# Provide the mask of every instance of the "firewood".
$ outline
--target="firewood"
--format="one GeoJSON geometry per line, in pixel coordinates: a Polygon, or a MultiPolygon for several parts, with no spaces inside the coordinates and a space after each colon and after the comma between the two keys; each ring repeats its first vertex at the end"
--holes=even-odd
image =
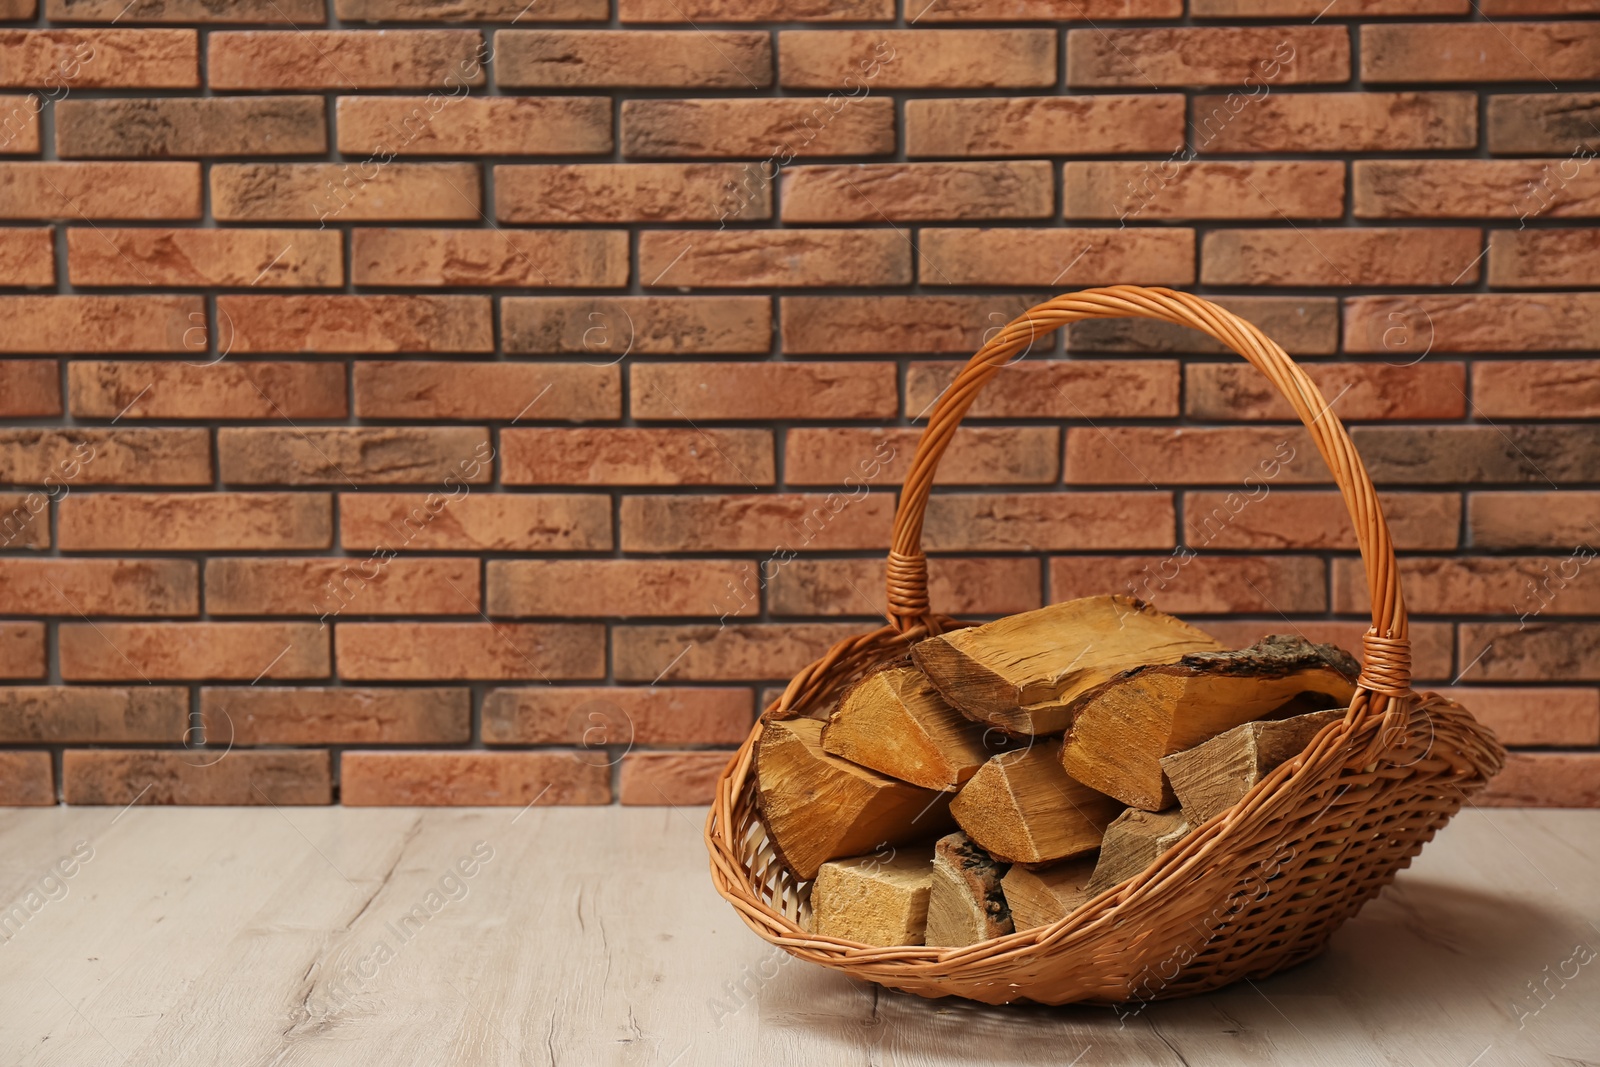
{"type": "Polygon", "coordinates": [[[1085,694],[1129,668],[1177,662],[1185,654],[1220,650],[1225,647],[1199,630],[1136,599],[1123,596],[1098,596],[1061,603],[927,639],[912,648],[913,659],[944,697],[967,716],[1019,735],[1042,736],[1061,732],[1072,722],[1074,704],[1085,694]]]}
{"type": "Polygon", "coordinates": [[[824,752],[821,744],[822,722],[810,718],[768,722],[760,740],[756,760],[758,810],[780,861],[802,882],[815,877],[822,863],[832,859],[866,854],[886,844],[893,845],[944,831],[952,824],[948,813],[949,795],[904,783],[824,752]]]}
{"type": "Polygon", "coordinates": [[[954,792],[996,751],[992,745],[1005,736],[994,730],[990,748],[985,747],[986,726],[968,719],[949,705],[921,672],[913,667],[895,667],[873,673],[847,691],[822,732],[822,745],[827,752],[901,780],[930,789],[954,792]]]}
{"type": "Polygon", "coordinates": [[[1001,889],[1001,880],[1007,869],[975,844],[965,833],[957,832],[941,838],[935,845],[931,888],[929,898],[925,942],[929,946],[952,947],[966,946],[1013,932],[1012,917],[1001,889]]]}
{"type": "Polygon", "coordinates": [[[1283,719],[1251,722],[1227,731],[1192,748],[1163,757],[1160,763],[1188,820],[1197,826],[1237,803],[1256,784],[1279,765],[1303,751],[1319,730],[1344,716],[1343,709],[1330,709],[1283,719]]]}
{"type": "Polygon", "coordinates": [[[1012,866],[1002,880],[1002,889],[1017,930],[1024,930],[1053,923],[1066,916],[1098,894],[1089,890],[1089,881],[1095,867],[1095,857],[1087,856],[1072,859],[1057,865],[1036,870],[1017,865],[1012,866]]]}
{"type": "Polygon", "coordinates": [[[820,868],[810,896],[813,913],[811,928],[814,933],[880,946],[923,944],[933,872],[933,849],[927,844],[897,848],[884,848],[875,854],[825,862],[820,868]]]}
{"type": "Polygon", "coordinates": [[[1043,865],[1098,849],[1105,828],[1123,809],[1123,804],[1068,777],[1061,765],[1061,742],[1041,739],[1029,747],[993,756],[962,788],[951,803],[951,812],[960,827],[988,852],[1005,862],[1043,865]]]}
{"type": "Polygon", "coordinates": [[[1095,895],[1144,871],[1163,853],[1189,833],[1192,827],[1182,811],[1177,809],[1156,813],[1130,808],[1108,826],[1102,844],[1098,860],[1088,887],[1095,895]]]}
{"type": "Polygon", "coordinates": [[[1321,694],[1328,704],[1348,704],[1360,666],[1350,655],[1332,646],[1314,645],[1298,637],[1274,636],[1242,651],[1190,653],[1174,664],[1127,669],[1081,701],[1063,749],[1063,766],[1073,778],[1133,806],[1156,812],[1173,805],[1175,798],[1162,773],[1161,757],[1192,747],[1223,732],[1263,716],[1305,692],[1321,694]]]}

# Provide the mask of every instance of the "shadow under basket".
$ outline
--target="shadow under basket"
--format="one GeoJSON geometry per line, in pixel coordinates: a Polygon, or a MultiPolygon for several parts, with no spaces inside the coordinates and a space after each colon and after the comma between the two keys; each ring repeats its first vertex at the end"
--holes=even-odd
{"type": "Polygon", "coordinates": [[[841,642],[798,674],[762,717],[720,776],[705,830],[714,886],[757,934],[793,955],[887,987],[927,997],[957,996],[987,1003],[1127,1003],[1199,994],[1242,979],[1259,979],[1319,954],[1336,928],[1376,894],[1503,764],[1505,754],[1493,735],[1458,704],[1410,688],[1410,645],[1392,543],[1373,486],[1347,434],[1304,371],[1255,327],[1199,297],[1163,289],[1119,285],[1058,297],[1036,306],[1009,324],[972,358],[934,409],[905,479],[888,559],[888,626],[841,642]],[[779,863],[757,814],[753,756],[766,721],[821,714],[848,684],[923,639],[965,624],[930,611],[921,528],[936,465],[982,385],[1041,337],[1075,320],[1141,317],[1194,327],[1254,364],[1287,397],[1327,464],[1352,518],[1371,592],[1372,625],[1363,639],[1363,669],[1347,716],[1321,730],[1303,753],[1276,769],[1230,809],[1204,823],[1139,875],[1106,891],[1058,922],[959,948],[869,946],[809,932],[809,889],[779,863]]]}

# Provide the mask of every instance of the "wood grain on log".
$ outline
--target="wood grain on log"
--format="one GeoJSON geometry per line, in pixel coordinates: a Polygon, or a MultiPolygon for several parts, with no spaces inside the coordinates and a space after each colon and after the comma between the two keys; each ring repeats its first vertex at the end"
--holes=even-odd
{"type": "Polygon", "coordinates": [[[930,789],[953,791],[966,782],[996,750],[985,745],[986,733],[996,742],[1005,736],[965,717],[945,701],[922,672],[913,667],[894,667],[871,674],[846,692],[821,734],[824,750],[895,778],[930,789]]]}
{"type": "Polygon", "coordinates": [[[1284,762],[1302,752],[1319,730],[1344,716],[1344,709],[1332,709],[1283,719],[1251,722],[1227,731],[1192,748],[1163,757],[1160,763],[1189,822],[1197,826],[1237,803],[1262,778],[1284,762]]]}
{"type": "Polygon", "coordinates": [[[956,795],[950,809],[958,824],[984,849],[1005,862],[1043,865],[1098,849],[1105,827],[1123,810],[1123,804],[1072,779],[1062,768],[1060,741],[1040,740],[1029,747],[993,756],[956,795]]]}
{"type": "Polygon", "coordinates": [[[879,946],[923,944],[933,873],[933,849],[929,844],[883,848],[874,854],[821,864],[810,898],[813,911],[811,928],[815,933],[879,946]]]}
{"type": "Polygon", "coordinates": [[[1001,888],[1001,880],[1008,869],[979,847],[964,833],[956,832],[941,838],[935,845],[925,944],[946,947],[965,946],[1013,932],[1012,918],[1001,888]]]}
{"type": "Polygon", "coordinates": [[[1089,885],[1096,863],[1094,856],[1083,856],[1046,868],[1032,869],[1018,865],[1012,866],[1002,880],[1002,887],[1016,930],[1025,930],[1055,922],[1064,917],[1097,894],[1089,891],[1089,885]]]}

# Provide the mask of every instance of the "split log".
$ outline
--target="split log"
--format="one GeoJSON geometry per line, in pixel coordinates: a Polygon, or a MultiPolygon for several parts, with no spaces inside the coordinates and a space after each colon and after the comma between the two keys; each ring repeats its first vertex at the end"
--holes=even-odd
{"type": "Polygon", "coordinates": [[[955,796],[950,809],[959,826],[987,851],[1004,862],[1043,865],[1098,849],[1105,827],[1123,810],[1123,804],[1072,779],[1062,768],[1060,741],[1039,740],[1029,747],[993,756],[955,796]]]}
{"type": "Polygon", "coordinates": [[[985,745],[985,734],[992,732],[991,743],[1005,736],[965,717],[944,700],[922,672],[912,667],[895,667],[873,673],[847,691],[821,733],[825,751],[890,776],[929,789],[955,791],[997,750],[985,745]]]}
{"type": "Polygon", "coordinates": [[[1070,860],[1058,865],[1035,870],[1018,865],[1012,866],[1002,880],[1002,890],[1017,930],[1026,930],[1056,922],[1093,898],[1098,893],[1089,891],[1089,882],[1095,867],[1095,860],[1091,855],[1070,860]]]}
{"type": "Polygon", "coordinates": [[[927,844],[896,849],[886,848],[876,854],[826,862],[820,868],[810,896],[813,913],[811,928],[815,933],[877,946],[923,945],[933,873],[933,851],[927,844]]]}
{"type": "Polygon", "coordinates": [[[1298,637],[1274,635],[1243,651],[1189,653],[1173,664],[1129,669],[1107,682],[1080,703],[1063,749],[1063,765],[1070,776],[1127,804],[1154,812],[1170,807],[1176,799],[1162,772],[1161,757],[1192,747],[1238,725],[1260,718],[1304,693],[1320,694],[1328,705],[1348,705],[1360,667],[1350,655],[1332,646],[1314,645],[1298,637]]]}
{"type": "Polygon", "coordinates": [[[946,700],[970,717],[1018,735],[1037,736],[1059,733],[1072,722],[1074,705],[1084,695],[1129,668],[1177,662],[1185,654],[1220,650],[1225,647],[1205,633],[1136,599],[1123,596],[1099,596],[1065,602],[928,639],[913,647],[912,657],[946,700]]]}
{"type": "Polygon", "coordinates": [[[1108,825],[1089,887],[1094,895],[1141,873],[1169,848],[1189,833],[1192,828],[1184,813],[1177,809],[1157,814],[1132,807],[1108,825]]]}
{"type": "Polygon", "coordinates": [[[1267,774],[1303,751],[1320,729],[1344,716],[1344,709],[1331,709],[1284,719],[1250,722],[1223,733],[1192,748],[1163,757],[1160,763],[1187,818],[1197,826],[1234,805],[1267,774]]]}
{"type": "Polygon", "coordinates": [[[966,834],[956,832],[941,838],[935,846],[925,939],[926,945],[944,947],[966,946],[1013,932],[1012,917],[1001,888],[1001,880],[1007,869],[975,844],[966,834]]]}
{"type": "Polygon", "coordinates": [[[948,812],[949,795],[921,788],[882,775],[825,752],[821,744],[822,722],[810,718],[767,722],[756,754],[757,806],[779,860],[802,882],[815,878],[822,863],[832,859],[865,854],[884,846],[943,832],[952,824],[948,812]]]}

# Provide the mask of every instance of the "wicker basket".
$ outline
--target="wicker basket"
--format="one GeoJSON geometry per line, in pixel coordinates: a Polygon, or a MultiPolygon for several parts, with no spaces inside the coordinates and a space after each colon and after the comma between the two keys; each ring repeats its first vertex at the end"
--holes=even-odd
{"type": "Polygon", "coordinates": [[[1345,430],[1304,372],[1256,328],[1201,298],[1168,290],[1118,285],[1057,297],[1015,319],[977,353],[939,400],[905,479],[888,560],[889,625],[836,645],[795,677],[761,721],[814,714],[851,681],[923,638],[963,624],[930,611],[921,530],[935,468],[966,411],[988,379],[1039,337],[1072,322],[1093,318],[1139,317],[1192,326],[1249,359],[1287,397],[1327,462],[1353,520],[1371,591],[1373,623],[1363,640],[1364,666],[1348,715],[1320,732],[1303,754],[1274,771],[1232,808],[1206,822],[1141,874],[1105,892],[1061,921],[960,948],[868,946],[808,932],[809,890],[778,863],[755,810],[753,753],[764,726],[758,723],[720,777],[705,831],[714,885],[756,933],[795,956],[892,988],[929,997],[954,995],[988,1003],[1128,1003],[1190,995],[1273,973],[1320,953],[1333,931],[1387,884],[1503,763],[1504,753],[1491,733],[1455,702],[1410,689],[1409,640],[1392,544],[1373,486],[1345,430]]]}

